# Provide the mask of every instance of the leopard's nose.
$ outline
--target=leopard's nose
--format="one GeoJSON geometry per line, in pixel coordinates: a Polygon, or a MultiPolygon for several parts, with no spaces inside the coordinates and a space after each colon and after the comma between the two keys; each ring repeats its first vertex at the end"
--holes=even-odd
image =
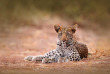
{"type": "Polygon", "coordinates": [[[66,42],[66,39],[61,40],[64,42],[66,42]]]}
{"type": "Polygon", "coordinates": [[[67,40],[66,34],[64,33],[63,33],[61,38],[62,42],[66,42],[67,40]]]}

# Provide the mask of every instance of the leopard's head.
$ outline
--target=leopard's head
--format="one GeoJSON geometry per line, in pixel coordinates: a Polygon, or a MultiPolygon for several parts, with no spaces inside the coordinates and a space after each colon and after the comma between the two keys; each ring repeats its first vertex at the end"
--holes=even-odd
{"type": "Polygon", "coordinates": [[[60,43],[64,43],[68,44],[75,40],[74,35],[75,31],[76,33],[76,28],[79,26],[76,24],[74,25],[72,26],[74,27],[62,27],[58,25],[54,25],[55,30],[58,34],[58,39],[62,42],[60,43]]]}

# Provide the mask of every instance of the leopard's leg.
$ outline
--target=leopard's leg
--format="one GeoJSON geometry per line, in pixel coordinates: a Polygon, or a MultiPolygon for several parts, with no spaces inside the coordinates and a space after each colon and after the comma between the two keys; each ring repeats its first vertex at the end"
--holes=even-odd
{"type": "Polygon", "coordinates": [[[43,60],[42,58],[42,63],[45,63],[43,64],[48,63],[56,62],[56,53],[57,53],[56,49],[53,50],[45,54],[43,60]]]}
{"type": "Polygon", "coordinates": [[[43,64],[47,63],[51,63],[58,62],[58,58],[56,57],[51,57],[49,58],[43,58],[42,61],[43,64]]]}
{"type": "Polygon", "coordinates": [[[33,61],[43,61],[41,60],[45,57],[42,55],[38,55],[40,56],[28,56],[24,58],[24,60],[33,61]]]}
{"type": "Polygon", "coordinates": [[[58,63],[69,62],[69,58],[68,60],[67,56],[63,57],[59,57],[58,59],[58,63]]]}
{"type": "Polygon", "coordinates": [[[33,56],[28,56],[23,59],[25,60],[32,61],[33,56]]]}
{"type": "Polygon", "coordinates": [[[50,63],[57,62],[57,57],[54,55],[50,57],[46,57],[42,59],[42,63],[45,64],[46,63],[50,63]]]}
{"type": "MultiPolygon", "coordinates": [[[[59,57],[61,57],[61,53],[58,53],[57,51],[55,52],[54,53],[54,54],[46,56],[48,55],[46,53],[45,58],[42,59],[42,63],[45,63],[43,64],[48,63],[58,62],[59,57]]],[[[52,53],[53,53],[53,52],[52,51],[52,53]]]]}
{"type": "Polygon", "coordinates": [[[81,60],[80,56],[78,52],[73,52],[71,58],[70,56],[70,61],[80,61],[81,60]]]}
{"type": "Polygon", "coordinates": [[[24,60],[33,61],[42,61],[42,63],[50,63],[55,62],[55,58],[56,50],[57,49],[53,50],[49,52],[48,51],[45,55],[35,56],[28,56],[24,58],[24,60]]]}
{"type": "Polygon", "coordinates": [[[52,63],[53,62],[51,58],[43,58],[42,61],[43,64],[50,63],[52,63]]]}
{"type": "Polygon", "coordinates": [[[42,61],[43,58],[47,57],[47,58],[51,56],[55,53],[56,50],[51,50],[53,51],[48,52],[44,55],[32,56],[28,56],[24,58],[24,60],[33,61],[42,61]]]}
{"type": "Polygon", "coordinates": [[[32,61],[43,61],[41,60],[45,57],[42,55],[38,55],[40,56],[34,56],[32,59],[32,61]]]}

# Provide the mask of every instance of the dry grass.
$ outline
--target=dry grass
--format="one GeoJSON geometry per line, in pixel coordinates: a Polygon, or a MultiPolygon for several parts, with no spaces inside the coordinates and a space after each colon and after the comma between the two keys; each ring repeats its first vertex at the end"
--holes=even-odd
{"type": "MultiPolygon", "coordinates": [[[[43,26],[25,26],[16,28],[16,30],[10,32],[10,30],[9,28],[7,33],[7,31],[1,31],[0,36],[0,67],[1,71],[3,69],[33,69],[34,71],[43,70],[45,73],[45,70],[55,70],[57,69],[59,71],[66,71],[66,69],[73,71],[73,68],[75,73],[75,70],[80,71],[80,69],[84,69],[89,71],[90,68],[98,70],[99,69],[101,70],[105,68],[106,70],[103,71],[109,71],[110,65],[110,48],[109,44],[110,44],[107,38],[108,38],[108,36],[100,37],[97,35],[92,31],[86,31],[82,29],[79,28],[76,33],[76,36],[77,40],[86,44],[88,44],[87,45],[89,49],[89,53],[93,54],[88,56],[90,57],[86,58],[88,59],[84,59],[81,61],[77,62],[59,63],[46,64],[42,64],[39,62],[33,62],[25,61],[22,59],[26,56],[33,55],[41,55],[51,50],[56,48],[57,37],[57,33],[55,32],[52,24],[42,23],[43,26]]],[[[65,24],[66,24],[66,22],[62,22],[65,24]]],[[[59,22],[60,23],[63,21],[59,22]]],[[[53,22],[55,22],[54,20],[53,22]]]]}

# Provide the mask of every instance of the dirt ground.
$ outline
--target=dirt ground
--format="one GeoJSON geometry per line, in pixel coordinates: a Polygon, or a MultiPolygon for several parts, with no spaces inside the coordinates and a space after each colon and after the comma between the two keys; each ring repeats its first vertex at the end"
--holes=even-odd
{"type": "MultiPolygon", "coordinates": [[[[110,47],[109,43],[108,36],[99,36],[95,33],[92,31],[87,31],[83,29],[79,28],[75,34],[78,41],[87,44],[87,45],[89,49],[89,53],[91,53],[87,59],[84,59],[78,62],[59,63],[45,64],[41,64],[40,62],[36,62],[24,61],[24,57],[31,55],[35,56],[36,55],[42,55],[51,50],[55,49],[56,47],[57,38],[57,34],[54,30],[52,22],[56,23],[53,21],[50,22],[46,20],[47,21],[44,23],[40,23],[44,25],[42,26],[34,24],[33,24],[29,26],[25,26],[25,25],[14,28],[13,27],[5,28],[4,30],[0,30],[0,74],[39,74],[57,74],[55,73],[62,74],[67,74],[67,73],[71,74],[75,73],[80,74],[80,73],[85,74],[95,74],[93,73],[102,74],[110,74],[110,47]],[[47,23],[46,22],[49,22],[49,24],[47,23]]],[[[62,24],[67,24],[67,22],[63,22],[62,24]]],[[[57,23],[58,23],[60,24],[61,23],[57,21],[57,23]]]]}

